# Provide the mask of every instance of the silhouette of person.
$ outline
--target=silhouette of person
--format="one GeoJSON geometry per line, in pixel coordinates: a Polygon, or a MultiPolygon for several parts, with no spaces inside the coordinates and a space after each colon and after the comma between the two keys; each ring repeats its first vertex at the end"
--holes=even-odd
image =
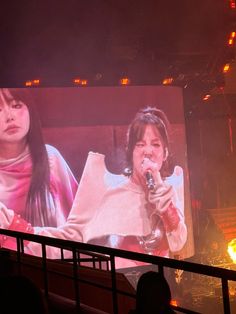
{"type": "Polygon", "coordinates": [[[2,276],[0,280],[0,314],[13,314],[17,313],[32,314],[49,314],[49,310],[47,302],[45,297],[43,293],[40,289],[32,280],[25,276],[21,275],[10,275],[6,276],[2,276]]]}
{"type": "Polygon", "coordinates": [[[129,314],[174,314],[175,312],[171,307],[170,303],[171,301],[171,293],[169,285],[167,281],[163,275],[157,272],[153,271],[148,271],[140,276],[137,286],[136,297],[136,309],[129,312],[129,314]]]}

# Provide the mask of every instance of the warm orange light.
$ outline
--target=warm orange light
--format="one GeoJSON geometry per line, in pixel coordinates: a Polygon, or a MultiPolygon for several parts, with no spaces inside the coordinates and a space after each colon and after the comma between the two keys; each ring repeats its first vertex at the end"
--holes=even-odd
{"type": "Polygon", "coordinates": [[[224,65],[223,69],[223,73],[227,73],[228,72],[230,68],[230,64],[228,63],[224,65]]]}
{"type": "Polygon", "coordinates": [[[236,32],[234,30],[232,33],[231,31],[230,38],[235,38],[236,34],[236,32]]]}
{"type": "Polygon", "coordinates": [[[88,84],[88,80],[85,79],[75,78],[74,77],[73,82],[75,85],[80,85],[84,86],[88,84]]]}
{"type": "Polygon", "coordinates": [[[173,83],[173,79],[174,78],[171,77],[163,79],[162,84],[165,85],[169,85],[173,83]]]}
{"type": "Polygon", "coordinates": [[[123,77],[125,78],[121,78],[120,81],[120,85],[129,85],[130,83],[130,79],[127,77],[123,77]]]}
{"type": "Polygon", "coordinates": [[[210,100],[208,99],[212,96],[210,94],[206,94],[203,98],[203,102],[204,101],[210,100]]]}
{"type": "Polygon", "coordinates": [[[88,84],[88,80],[84,79],[80,81],[82,82],[80,83],[83,87],[84,86],[88,84]]]}
{"type": "Polygon", "coordinates": [[[39,79],[35,79],[33,80],[29,80],[25,82],[25,86],[27,87],[36,86],[40,84],[40,80],[39,79]]]}
{"type": "Polygon", "coordinates": [[[73,81],[74,84],[80,84],[80,80],[81,82],[80,78],[74,78],[73,81]]]}
{"type": "Polygon", "coordinates": [[[176,307],[178,306],[177,300],[171,300],[170,304],[176,307]]]}
{"type": "Polygon", "coordinates": [[[231,37],[228,41],[228,45],[230,46],[233,45],[233,41],[234,42],[232,38],[231,37]]]}
{"type": "Polygon", "coordinates": [[[236,240],[235,238],[233,239],[228,243],[228,247],[227,249],[228,253],[233,261],[233,263],[235,263],[236,265],[236,240]]]}
{"type": "Polygon", "coordinates": [[[34,79],[33,81],[33,85],[39,85],[40,84],[40,80],[38,79],[34,79]]]}
{"type": "Polygon", "coordinates": [[[32,81],[26,81],[25,84],[26,87],[32,86],[32,81]]]}

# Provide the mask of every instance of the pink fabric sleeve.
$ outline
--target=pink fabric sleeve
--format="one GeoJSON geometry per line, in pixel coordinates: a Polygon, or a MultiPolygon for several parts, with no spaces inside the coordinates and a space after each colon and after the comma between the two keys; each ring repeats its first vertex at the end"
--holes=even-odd
{"type": "Polygon", "coordinates": [[[50,187],[54,197],[56,210],[57,214],[57,226],[64,224],[70,212],[78,187],[78,183],[76,179],[69,166],[61,154],[56,148],[52,146],[47,144],[46,146],[48,154],[49,159],[50,171],[50,187]]]}

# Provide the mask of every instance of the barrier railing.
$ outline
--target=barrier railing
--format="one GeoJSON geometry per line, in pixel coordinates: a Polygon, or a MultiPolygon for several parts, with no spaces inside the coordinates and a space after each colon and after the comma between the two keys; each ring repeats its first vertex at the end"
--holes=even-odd
{"type": "MultiPolygon", "coordinates": [[[[234,312],[231,310],[229,290],[229,281],[236,282],[236,271],[187,261],[161,257],[127,251],[78,242],[23,233],[15,231],[0,229],[0,234],[6,236],[14,237],[17,242],[17,250],[9,254],[19,273],[27,267],[31,269],[35,268],[37,273],[40,269],[40,278],[46,296],[56,291],[51,282],[51,278],[59,274],[64,278],[65,282],[70,278],[73,282],[73,288],[70,288],[71,297],[69,294],[69,289],[64,291],[65,296],[75,300],[79,312],[81,304],[81,295],[83,294],[82,301],[86,299],[85,292],[89,290],[88,285],[98,288],[102,288],[111,294],[112,298],[112,313],[116,314],[121,313],[120,304],[120,295],[135,299],[135,293],[131,289],[122,289],[122,285],[125,286],[122,282],[123,278],[116,268],[115,263],[117,257],[141,262],[147,265],[156,265],[159,272],[165,273],[166,269],[182,270],[189,273],[203,275],[213,278],[219,278],[221,285],[221,297],[223,304],[223,314],[230,314],[234,312]],[[36,257],[30,256],[24,253],[24,241],[30,241],[39,243],[42,253],[40,257],[36,257]],[[59,258],[55,260],[47,258],[47,246],[58,247],[61,253],[59,258]],[[64,256],[64,250],[71,252],[71,256],[68,260],[64,256]],[[93,282],[87,279],[92,277],[97,279],[93,282]],[[83,289],[81,287],[78,282],[82,283],[83,289]],[[108,284],[104,284],[105,280],[108,284]],[[96,271],[96,273],[91,272],[96,271]]],[[[180,306],[175,306],[174,309],[181,313],[202,313],[180,306]]],[[[63,286],[60,291],[62,294],[63,286]]]]}

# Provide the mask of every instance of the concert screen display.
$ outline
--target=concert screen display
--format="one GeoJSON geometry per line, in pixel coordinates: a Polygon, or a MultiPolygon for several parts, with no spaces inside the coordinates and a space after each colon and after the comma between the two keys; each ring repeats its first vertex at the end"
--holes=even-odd
{"type": "MultiPolygon", "coordinates": [[[[26,88],[1,90],[2,112],[7,116],[6,125],[5,132],[8,138],[5,146],[4,138],[0,141],[7,150],[13,143],[20,143],[19,150],[24,161],[26,154],[24,148],[31,159],[31,165],[24,176],[32,176],[28,182],[18,180],[19,200],[10,201],[9,187],[12,183],[10,171],[4,181],[8,186],[1,202],[8,208],[18,214],[40,234],[49,235],[52,229],[52,236],[61,237],[60,232],[73,218],[78,229],[78,239],[73,235],[69,240],[86,242],[163,256],[168,256],[179,259],[184,259],[194,255],[193,227],[190,200],[186,136],[182,89],[178,87],[158,86],[122,86],[116,87],[26,88]],[[47,148],[50,181],[49,193],[53,196],[46,200],[46,211],[29,209],[30,205],[35,206],[33,196],[30,204],[26,205],[28,194],[37,189],[37,183],[32,188],[32,183],[41,177],[46,162],[39,151],[38,137],[33,129],[36,123],[32,117],[31,102],[34,103],[41,123],[43,138],[47,148]],[[136,138],[132,139],[132,132],[127,131],[137,112],[146,108],[146,116],[153,115],[154,108],[163,111],[169,121],[169,125],[159,116],[162,131],[155,129],[156,118],[151,122],[152,126],[136,134],[136,138]],[[163,169],[168,161],[169,173],[164,175],[163,169]],[[158,180],[151,170],[158,168],[158,180]],[[41,171],[35,164],[39,163],[42,159],[41,171]],[[154,190],[147,185],[154,182],[154,190]],[[138,185],[144,181],[144,190],[138,185]],[[70,194],[70,201],[63,199],[70,194]],[[139,181],[140,171],[144,175],[139,181]],[[26,111],[21,107],[26,103],[26,111]],[[52,200],[53,206],[48,205],[52,200]],[[167,217],[167,210],[171,216],[167,217]],[[67,176],[64,180],[65,171],[67,176]],[[27,107],[29,112],[27,117],[27,107]],[[35,170],[38,174],[34,175],[35,170]]],[[[24,172],[23,168],[19,171],[24,172]]]]}

